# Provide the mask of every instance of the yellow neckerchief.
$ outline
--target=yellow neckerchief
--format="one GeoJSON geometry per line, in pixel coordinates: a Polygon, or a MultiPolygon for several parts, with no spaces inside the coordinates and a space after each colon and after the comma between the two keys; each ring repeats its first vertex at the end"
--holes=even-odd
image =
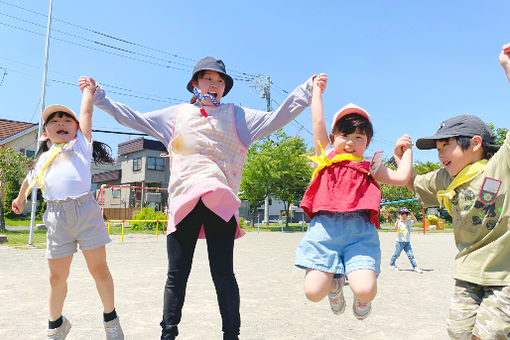
{"type": "Polygon", "coordinates": [[[33,179],[29,185],[25,193],[26,197],[30,194],[31,190],[35,184],[37,182],[42,192],[45,181],[45,173],[52,163],[57,156],[61,153],[63,148],[68,144],[64,143],[61,143],[52,148],[48,155],[48,156],[40,171],[33,179]]]}
{"type": "Polygon", "coordinates": [[[455,197],[456,194],[455,189],[463,184],[470,182],[472,179],[484,170],[488,161],[487,159],[483,159],[479,161],[471,164],[465,167],[454,179],[449,185],[446,190],[439,190],[437,193],[437,198],[441,206],[445,207],[451,215],[452,213],[451,204],[450,200],[455,197]]]}
{"type": "Polygon", "coordinates": [[[324,168],[334,163],[339,162],[346,160],[359,162],[363,160],[363,157],[357,157],[352,154],[345,153],[343,154],[339,154],[335,155],[332,159],[329,159],[325,153],[320,142],[318,142],[321,152],[321,156],[313,156],[303,155],[305,156],[314,162],[318,164],[317,168],[314,171],[312,175],[312,179],[324,168]]]}

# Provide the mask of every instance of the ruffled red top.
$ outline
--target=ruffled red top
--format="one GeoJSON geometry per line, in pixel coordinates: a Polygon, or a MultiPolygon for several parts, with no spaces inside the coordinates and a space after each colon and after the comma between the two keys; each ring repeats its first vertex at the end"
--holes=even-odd
{"type": "Polygon", "coordinates": [[[369,220],[379,229],[379,210],[381,198],[381,192],[378,184],[369,172],[370,162],[364,161],[360,162],[350,161],[346,160],[332,164],[324,168],[313,178],[304,195],[300,205],[309,218],[313,218],[319,211],[342,212],[350,212],[362,210],[369,212],[369,220]]]}

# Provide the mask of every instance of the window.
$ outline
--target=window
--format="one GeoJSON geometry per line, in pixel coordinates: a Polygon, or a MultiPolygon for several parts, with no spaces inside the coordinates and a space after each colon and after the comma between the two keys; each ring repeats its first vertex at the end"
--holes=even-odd
{"type": "Polygon", "coordinates": [[[157,157],[148,157],[147,160],[147,169],[149,170],[164,171],[164,159],[160,157],[156,158],[157,157]]]}
{"type": "Polygon", "coordinates": [[[115,198],[120,198],[121,196],[121,190],[119,189],[114,189],[116,188],[112,189],[112,197],[115,198]]]}
{"type": "Polygon", "coordinates": [[[141,170],[142,166],[142,159],[140,158],[137,158],[133,159],[133,172],[136,172],[141,170]]]}

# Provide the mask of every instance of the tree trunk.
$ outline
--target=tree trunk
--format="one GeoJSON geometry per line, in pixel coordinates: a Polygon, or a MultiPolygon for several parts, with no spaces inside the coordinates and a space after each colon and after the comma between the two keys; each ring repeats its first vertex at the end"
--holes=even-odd
{"type": "Polygon", "coordinates": [[[5,225],[4,212],[3,202],[1,202],[0,207],[0,231],[5,231],[6,227],[5,225]]]}

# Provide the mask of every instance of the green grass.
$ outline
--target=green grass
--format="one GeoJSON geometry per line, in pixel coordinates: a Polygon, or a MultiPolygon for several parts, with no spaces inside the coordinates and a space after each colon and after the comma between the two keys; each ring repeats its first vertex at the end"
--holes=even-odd
{"type": "MultiPolygon", "coordinates": [[[[28,244],[29,236],[29,230],[20,230],[12,231],[6,230],[1,232],[1,234],[7,236],[7,243],[0,244],[0,246],[7,245],[17,247],[25,246],[28,244]]],[[[44,248],[46,241],[46,230],[34,230],[33,239],[33,244],[38,248],[44,248]]]]}
{"type": "MultiPolygon", "coordinates": [[[[26,217],[22,217],[13,219],[5,218],[5,222],[6,226],[29,226],[30,224],[30,216],[26,217]]],[[[43,223],[42,220],[36,219],[34,225],[43,223]]]]}
{"type": "MultiPolygon", "coordinates": [[[[276,232],[274,231],[280,232],[281,230],[281,225],[279,224],[274,224],[268,225],[260,224],[260,231],[263,232],[276,232]]],[[[283,230],[287,232],[291,232],[302,231],[302,227],[301,224],[289,224],[288,228],[284,226],[283,230]]],[[[257,224],[253,226],[242,225],[242,230],[248,232],[254,231],[258,231],[257,224]]],[[[305,226],[304,230],[306,231],[308,225],[306,223],[305,226]]]]}

